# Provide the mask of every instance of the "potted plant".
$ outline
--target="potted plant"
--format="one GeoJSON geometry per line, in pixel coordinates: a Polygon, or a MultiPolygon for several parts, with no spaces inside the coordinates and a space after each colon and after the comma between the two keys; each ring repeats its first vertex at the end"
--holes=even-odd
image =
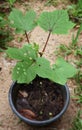
{"type": "Polygon", "coordinates": [[[28,44],[24,44],[24,46],[20,48],[8,48],[6,52],[10,58],[17,60],[17,62],[12,72],[12,78],[15,82],[11,85],[9,92],[9,99],[10,105],[15,114],[28,124],[35,125],[39,126],[46,125],[56,120],[63,115],[67,108],[69,103],[69,91],[67,85],[66,86],[67,79],[73,77],[77,71],[76,70],[72,65],[66,62],[63,58],[59,57],[57,59],[53,65],[52,66],[48,59],[44,58],[44,56],[43,55],[49,40],[51,33],[61,34],[65,34],[67,33],[69,29],[73,28],[74,24],[70,21],[66,10],[56,10],[52,12],[43,12],[39,17],[39,18],[36,17],[36,13],[32,10],[28,11],[25,15],[20,11],[16,9],[13,9],[9,17],[11,24],[12,27],[14,27],[16,32],[20,32],[25,33],[27,40],[28,44]],[[39,45],[35,43],[35,42],[31,44],[29,40],[28,33],[26,32],[33,31],[31,30],[38,25],[45,30],[49,32],[48,36],[43,48],[42,52],[39,51],[39,45]]]}

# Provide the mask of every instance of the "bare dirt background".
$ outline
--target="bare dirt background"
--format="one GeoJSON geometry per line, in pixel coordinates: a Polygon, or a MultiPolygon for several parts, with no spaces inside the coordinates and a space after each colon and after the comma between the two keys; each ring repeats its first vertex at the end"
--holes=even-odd
{"type": "MultiPolygon", "coordinates": [[[[13,61],[8,58],[7,58],[5,53],[0,53],[0,130],[46,130],[44,129],[49,130],[50,127],[51,129],[52,130],[69,130],[70,126],[71,128],[72,121],[77,112],[79,108],[79,107],[74,100],[70,99],[70,103],[68,108],[65,114],[63,115],[61,119],[54,123],[48,126],[40,128],[39,126],[38,128],[32,127],[19,120],[17,116],[16,118],[16,115],[14,115],[9,105],[8,98],[8,93],[10,86],[11,85],[13,81],[12,82],[11,71],[12,67],[15,65],[15,61],[13,61]]],[[[52,63],[54,62],[56,57],[55,58],[54,52],[56,49],[61,43],[68,44],[71,42],[72,34],[76,34],[77,30],[73,30],[67,35],[51,35],[50,40],[45,52],[44,56],[48,58],[51,62],[52,63]]],[[[35,10],[37,13],[38,14],[43,11],[51,11],[57,9],[55,8],[60,9],[66,5],[62,5],[61,7],[60,3],[56,8],[52,6],[49,7],[45,6],[44,5],[45,2],[43,1],[36,1],[38,0],[32,1],[30,0],[30,2],[26,1],[22,3],[24,4],[18,3],[17,4],[16,2],[15,7],[18,8],[24,12],[25,10],[30,9],[30,8],[35,10]]],[[[47,33],[46,33],[41,29],[38,27],[32,31],[29,35],[31,43],[33,41],[40,44],[41,50],[43,46],[47,36],[47,33]]],[[[21,43],[18,42],[18,39],[21,38],[21,35],[15,35],[15,40],[11,41],[9,44],[13,46],[21,47],[26,41],[26,39],[23,35],[21,43]]],[[[68,84],[71,96],[72,96],[74,88],[76,87],[75,84],[72,83],[72,81],[69,81],[68,84]]],[[[82,36],[80,36],[79,41],[79,43],[82,43],[82,36]]],[[[71,61],[74,60],[72,56],[71,58],[71,61]]]]}

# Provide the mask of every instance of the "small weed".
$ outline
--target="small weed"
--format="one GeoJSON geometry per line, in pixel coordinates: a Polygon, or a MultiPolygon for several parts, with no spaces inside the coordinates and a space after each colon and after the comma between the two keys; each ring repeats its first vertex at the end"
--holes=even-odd
{"type": "Polygon", "coordinates": [[[79,1],[75,4],[73,4],[67,7],[68,12],[70,17],[73,21],[78,23],[82,23],[82,0],[77,0],[79,1]]]}
{"type": "Polygon", "coordinates": [[[82,103],[82,94],[80,94],[77,96],[78,102],[78,103],[82,103]]]}
{"type": "Polygon", "coordinates": [[[80,24],[80,26],[75,37],[73,35],[72,40],[72,46],[77,46],[77,42],[80,34],[82,31],[82,24],[80,24]]]}
{"type": "Polygon", "coordinates": [[[72,123],[72,128],[69,130],[82,130],[82,111],[79,110],[75,118],[72,123]]]}
{"type": "Polygon", "coordinates": [[[82,56],[82,47],[80,48],[78,48],[75,52],[76,57],[78,54],[81,58],[82,56]]]}
{"type": "Polygon", "coordinates": [[[64,44],[60,44],[60,45],[57,49],[57,51],[55,51],[56,56],[57,55],[62,55],[63,57],[67,57],[65,56],[72,54],[72,49],[68,46],[64,44]]]}
{"type": "MultiPolygon", "coordinates": [[[[77,83],[81,84],[79,85],[82,86],[82,81],[81,83],[82,79],[82,71],[80,70],[79,70],[77,75],[75,77],[75,81],[76,79],[77,83]]],[[[81,89],[82,89],[82,88],[81,87],[81,89]]]]}
{"type": "Polygon", "coordinates": [[[46,1],[45,6],[52,6],[50,5],[57,6],[58,4],[58,0],[47,0],[47,3],[46,1]]]}
{"type": "Polygon", "coordinates": [[[82,59],[80,59],[80,60],[75,62],[75,64],[77,65],[77,69],[79,67],[82,67],[82,59]]]}
{"type": "Polygon", "coordinates": [[[14,4],[16,1],[17,0],[7,0],[9,3],[10,8],[12,8],[14,4]]]}
{"type": "Polygon", "coordinates": [[[69,0],[64,1],[66,0],[47,0],[45,4],[47,6],[52,6],[50,5],[54,6],[63,5],[61,4],[67,5],[69,2],[69,0]]]}
{"type": "Polygon", "coordinates": [[[4,50],[2,49],[6,49],[7,48],[7,44],[6,43],[10,41],[10,39],[11,41],[13,37],[12,37],[9,26],[8,27],[8,23],[7,19],[6,21],[4,17],[0,17],[0,52],[4,50]]]}
{"type": "Polygon", "coordinates": [[[82,103],[82,71],[81,70],[77,72],[79,73],[75,76],[75,80],[76,82],[78,87],[76,88],[74,92],[75,92],[75,98],[77,98],[77,102],[80,103],[82,103]]]}

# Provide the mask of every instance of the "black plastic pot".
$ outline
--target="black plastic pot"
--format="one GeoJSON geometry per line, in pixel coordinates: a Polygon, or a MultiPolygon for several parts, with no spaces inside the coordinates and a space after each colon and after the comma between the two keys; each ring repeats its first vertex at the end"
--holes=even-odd
{"type": "Polygon", "coordinates": [[[54,117],[48,120],[41,121],[31,120],[26,118],[19,113],[16,109],[15,103],[16,99],[16,96],[20,86],[20,84],[17,84],[15,81],[11,86],[9,92],[9,96],[8,94],[9,98],[9,102],[12,109],[15,114],[22,120],[27,123],[31,125],[38,126],[42,126],[47,125],[53,122],[54,122],[62,116],[65,112],[69,104],[70,99],[70,95],[69,90],[67,85],[63,86],[59,84],[55,84],[61,89],[64,100],[64,106],[60,113],[54,117]]]}

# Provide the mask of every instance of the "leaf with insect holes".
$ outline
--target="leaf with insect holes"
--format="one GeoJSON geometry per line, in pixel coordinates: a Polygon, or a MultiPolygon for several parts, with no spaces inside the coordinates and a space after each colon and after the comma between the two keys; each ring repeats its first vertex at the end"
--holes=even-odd
{"type": "Polygon", "coordinates": [[[73,28],[75,24],[70,21],[69,22],[69,17],[67,11],[63,10],[55,10],[57,11],[49,12],[43,12],[40,16],[38,20],[38,23],[40,27],[41,27],[46,31],[51,31],[54,35],[54,33],[59,34],[67,34],[69,30],[73,28]]]}
{"type": "Polygon", "coordinates": [[[38,54],[38,45],[34,44],[33,45],[31,44],[25,44],[22,48],[18,49],[19,48],[8,48],[8,50],[6,52],[10,58],[22,61],[24,61],[22,60],[26,61],[30,59],[31,60],[35,60],[38,54]]]}
{"type": "Polygon", "coordinates": [[[12,58],[17,59],[18,61],[15,67],[14,67],[12,76],[13,80],[18,82],[19,83],[30,83],[36,76],[37,75],[43,78],[47,78],[53,81],[64,85],[66,83],[67,79],[71,77],[76,73],[76,69],[71,65],[67,63],[64,59],[60,58],[57,59],[55,64],[52,66],[51,66],[49,61],[43,57],[39,57],[38,54],[38,46],[36,44],[30,45],[32,44],[26,44],[28,45],[24,45],[23,48],[18,49],[16,48],[10,48],[6,51],[8,55],[12,58]]]}
{"type": "Polygon", "coordinates": [[[56,61],[56,62],[53,66],[53,73],[54,71],[53,75],[53,79],[52,80],[63,85],[68,81],[66,80],[72,77],[76,74],[77,71],[76,68],[69,63],[67,62],[62,58],[58,58],[56,61]]]}
{"type": "Polygon", "coordinates": [[[33,62],[29,60],[29,62],[24,62],[26,61],[22,62],[18,62],[14,68],[13,70],[12,77],[13,80],[18,82],[19,83],[29,83],[36,77],[36,73],[35,68],[36,70],[35,66],[36,67],[33,62]]]}
{"type": "Polygon", "coordinates": [[[6,51],[8,55],[12,58],[19,60],[15,67],[14,67],[12,76],[13,80],[18,82],[19,83],[28,83],[32,81],[36,76],[37,75],[44,78],[48,78],[52,76],[51,70],[52,72],[52,70],[50,66],[50,62],[46,59],[42,57],[38,57],[37,53],[38,49],[37,45],[33,44],[35,45],[26,44],[28,45],[24,45],[23,48],[19,49],[15,48],[10,48],[6,51]],[[31,48],[32,47],[34,48],[31,48]]]}
{"type": "Polygon", "coordinates": [[[18,82],[19,83],[28,83],[30,82],[35,78],[36,74],[36,60],[38,56],[38,45],[34,44],[25,44],[22,48],[18,49],[19,48],[8,48],[8,50],[6,52],[8,55],[9,56],[14,59],[18,60],[18,62],[14,68],[13,71],[12,76],[13,80],[18,82]]]}
{"type": "Polygon", "coordinates": [[[25,15],[19,10],[15,9],[13,9],[9,16],[9,21],[10,19],[11,25],[12,27],[17,28],[15,29],[19,32],[21,32],[28,31],[26,32],[33,30],[36,25],[35,18],[36,18],[36,14],[33,10],[27,11],[25,15]]]}
{"type": "Polygon", "coordinates": [[[30,60],[26,62],[27,61],[22,62],[18,62],[14,68],[13,71],[13,75],[12,76],[14,81],[17,81],[19,83],[30,83],[36,76],[37,75],[43,78],[48,78],[49,80],[52,76],[52,70],[50,66],[50,62],[46,59],[42,57],[39,57],[35,60],[37,61],[32,61],[30,60]]]}

